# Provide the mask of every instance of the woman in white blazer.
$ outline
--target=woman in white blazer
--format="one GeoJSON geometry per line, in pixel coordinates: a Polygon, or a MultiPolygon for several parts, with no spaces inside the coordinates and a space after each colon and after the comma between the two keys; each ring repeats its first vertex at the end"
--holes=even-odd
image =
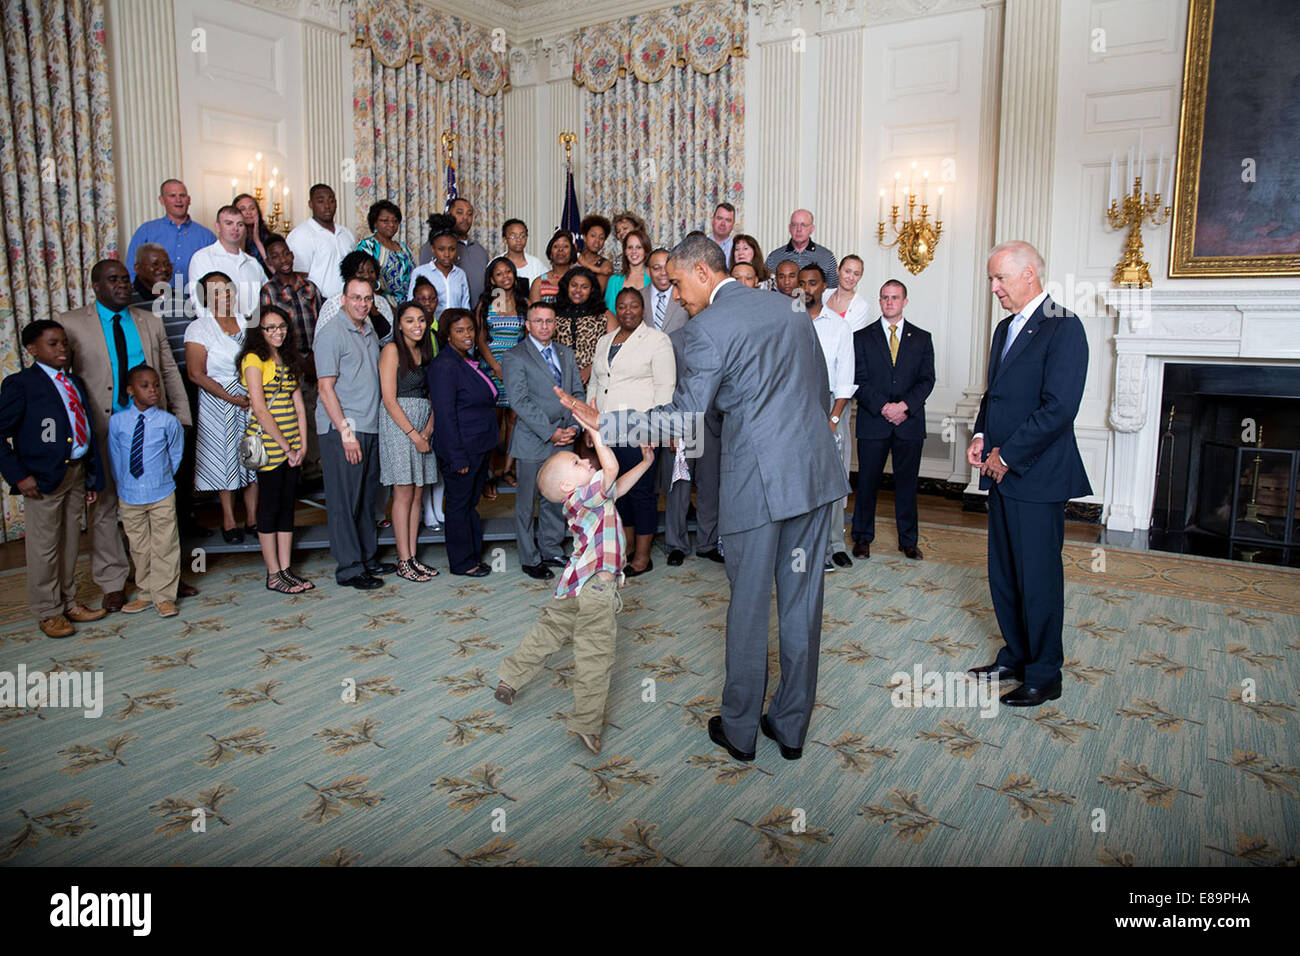
{"type": "MultiPolygon", "coordinates": [[[[600,412],[624,409],[644,411],[671,401],[676,385],[676,364],[672,345],[667,335],[643,323],[644,301],[638,289],[626,288],[619,292],[616,302],[617,329],[602,336],[596,346],[588,392],[589,398],[600,412]]],[[[624,572],[629,577],[652,571],[651,547],[658,523],[657,464],[648,469],[628,493],[618,498],[617,505],[629,537],[628,550],[634,554],[624,572]]],[[[640,450],[635,447],[613,447],[621,472],[629,469],[642,459],[640,450]]]]}

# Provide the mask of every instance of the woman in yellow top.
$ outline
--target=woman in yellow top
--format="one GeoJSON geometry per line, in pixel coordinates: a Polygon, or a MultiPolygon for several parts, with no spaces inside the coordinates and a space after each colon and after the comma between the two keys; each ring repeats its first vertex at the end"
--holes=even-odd
{"type": "Polygon", "coordinates": [[[302,361],[287,312],[273,306],[261,309],[260,326],[249,330],[236,364],[250,400],[251,413],[246,436],[260,433],[267,455],[267,464],[258,470],[258,537],[267,571],[266,589],[290,595],[314,588],[311,582],[295,574],[290,567],[296,493],[304,451],[303,437],[306,433],[306,416],[302,393],[302,361]]]}

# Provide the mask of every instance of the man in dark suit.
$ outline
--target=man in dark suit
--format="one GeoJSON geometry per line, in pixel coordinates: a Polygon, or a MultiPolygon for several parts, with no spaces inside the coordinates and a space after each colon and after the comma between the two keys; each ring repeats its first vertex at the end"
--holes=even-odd
{"type": "MultiPolygon", "coordinates": [[[[785,759],[800,758],[815,700],[823,602],[821,559],[829,532],[831,505],[849,491],[841,459],[828,426],[830,384],[813,323],[791,321],[790,303],[764,291],[748,289],[729,277],[721,251],[706,235],[688,236],[673,251],[667,267],[675,293],[693,319],[685,327],[685,367],[679,370],[673,402],[644,412],[620,412],[604,417],[602,432],[625,444],[643,427],[653,434],[669,429],[680,439],[685,433],[684,419],[716,409],[722,414],[720,525],[731,592],[726,629],[726,675],[720,714],[708,722],[709,737],[738,760],[752,760],[758,730],[776,741],[785,759]],[[761,713],[767,682],[767,651],[772,587],[776,580],[782,677],[766,714],[761,713]],[[781,448],[792,436],[799,436],[797,447],[781,448]]],[[[567,395],[563,402],[588,428],[598,425],[595,411],[567,395]]]]}
{"type": "Polygon", "coordinates": [[[71,622],[90,622],[106,616],[104,608],[92,610],[76,602],[75,567],[77,561],[81,516],[105,486],[104,467],[89,413],[89,394],[82,379],[70,371],[71,351],[63,326],[48,320],[35,320],[23,328],[21,340],[35,364],[5,378],[0,388],[0,470],[12,493],[24,495],[25,543],[29,605],[43,632],[51,638],[65,638],[76,632],[71,622]]]}
{"type": "Polygon", "coordinates": [[[563,568],[566,562],[562,547],[566,530],[562,506],[538,495],[537,476],[544,462],[557,451],[572,451],[577,428],[553,390],[557,385],[580,400],[586,396],[572,349],[552,339],[557,325],[554,306],[541,302],[532,304],[527,311],[525,338],[501,357],[506,392],[518,417],[508,452],[516,460],[517,482],[514,512],[516,541],[523,572],[536,579],[553,579],[552,567],[563,568]],[[533,502],[538,502],[538,535],[533,539],[533,502]]]}
{"type": "Polygon", "coordinates": [[[1074,425],[1086,380],[1088,348],[1085,330],[1077,316],[1053,301],[1042,289],[1043,259],[1029,243],[1014,241],[997,245],[988,259],[988,278],[1001,305],[1013,313],[998,324],[993,337],[985,392],[975,424],[975,435],[967,450],[967,462],[981,471],[980,488],[988,490],[988,577],[994,609],[1005,643],[993,664],[971,669],[975,675],[1021,680],[1021,686],[1000,699],[1010,706],[1034,706],[1060,697],[1064,592],[1062,557],[1065,501],[1092,493],[1075,438],[1074,425]]]}
{"type": "Polygon", "coordinates": [[[880,288],[881,318],[854,333],[855,373],[858,405],[857,428],[858,481],[852,525],[853,557],[868,558],[874,537],[876,499],[887,456],[892,455],[895,492],[895,512],[899,549],[908,559],[919,560],[923,557],[918,545],[917,489],[920,463],[926,432],[925,401],[935,385],[934,353],[931,335],[902,316],[908,302],[905,284],[892,278],[880,288]]]}

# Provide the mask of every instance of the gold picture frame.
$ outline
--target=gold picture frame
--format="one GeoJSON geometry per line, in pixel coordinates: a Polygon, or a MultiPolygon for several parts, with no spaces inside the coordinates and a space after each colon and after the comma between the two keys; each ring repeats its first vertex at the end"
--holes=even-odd
{"type": "MultiPolygon", "coordinates": [[[[1295,221],[1300,221],[1300,195],[1285,195],[1286,208],[1262,189],[1258,198],[1244,186],[1255,185],[1255,180],[1227,183],[1227,177],[1203,189],[1202,172],[1207,150],[1225,143],[1220,129],[1211,130],[1211,143],[1207,145],[1207,106],[1221,119],[1225,106],[1216,100],[1226,89],[1211,89],[1211,49],[1216,37],[1215,0],[1190,0],[1178,143],[1178,166],[1174,190],[1169,277],[1279,277],[1300,275],[1300,248],[1268,252],[1243,246],[1287,245],[1292,241],[1286,236],[1274,238],[1263,235],[1258,217],[1263,212],[1274,217],[1280,208],[1295,221]],[[1242,234],[1254,226],[1257,234],[1246,240],[1242,234]]],[[[1233,70],[1221,70],[1214,76],[1226,85],[1250,82],[1260,87],[1259,77],[1245,78],[1252,69],[1274,69],[1272,78],[1285,79],[1282,69],[1294,70],[1294,52],[1277,51],[1284,65],[1274,58],[1271,43],[1282,44],[1289,33],[1267,29],[1278,20],[1267,16],[1244,16],[1223,4],[1219,27],[1219,46],[1235,50],[1248,41],[1255,56],[1247,62],[1234,59],[1233,70]],[[1231,30],[1249,32],[1228,36],[1231,30]]],[[[1275,155],[1251,157],[1252,171],[1267,162],[1271,170],[1292,167],[1300,153],[1300,131],[1293,127],[1284,133],[1294,139],[1291,149],[1277,149],[1275,155]]],[[[1243,141],[1251,140],[1250,130],[1240,128],[1252,122],[1277,137],[1280,124],[1270,123],[1268,111],[1245,116],[1241,110],[1233,116],[1243,141]]],[[[1275,8],[1279,17],[1295,15],[1294,0],[1247,0],[1256,6],[1275,8]]],[[[1216,152],[1214,156],[1226,173],[1227,157],[1216,152]]]]}

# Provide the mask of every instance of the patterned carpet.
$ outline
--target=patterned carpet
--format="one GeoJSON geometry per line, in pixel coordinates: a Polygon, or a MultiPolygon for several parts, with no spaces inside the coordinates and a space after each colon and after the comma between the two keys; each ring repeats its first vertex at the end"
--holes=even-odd
{"type": "Polygon", "coordinates": [[[871,559],[828,576],[818,706],[802,762],[789,763],[761,736],[754,764],[738,764],[709,742],[703,727],[719,703],[727,584],[722,566],[698,559],[650,573],[626,586],[604,753],[595,758],[562,729],[573,670],[566,648],[508,709],[492,699],[496,667],[531,625],[549,590],[514,570],[476,582],[448,576],[441,547],[425,553],[445,574],[428,584],[393,582],[369,595],[336,588],[326,552],[306,556],[317,590],[290,599],[265,592],[260,562],[251,557],[219,559],[195,579],[203,594],[183,602],[180,618],[115,615],[65,641],[46,640],[25,618],[22,571],[1,576],[0,668],[102,670],[106,704],[98,721],[60,709],[0,708],[0,859],[11,865],[327,864],[466,865],[1272,865],[1295,861],[1300,840],[1300,574],[1284,569],[1067,545],[1066,674],[1062,700],[1031,710],[892,705],[895,697],[924,705],[924,689],[911,686],[915,666],[946,673],[989,661],[998,645],[986,586],[982,532],[922,525],[923,563],[903,561],[883,532],[871,559]],[[348,681],[355,681],[356,703],[343,702],[348,681]]]}

